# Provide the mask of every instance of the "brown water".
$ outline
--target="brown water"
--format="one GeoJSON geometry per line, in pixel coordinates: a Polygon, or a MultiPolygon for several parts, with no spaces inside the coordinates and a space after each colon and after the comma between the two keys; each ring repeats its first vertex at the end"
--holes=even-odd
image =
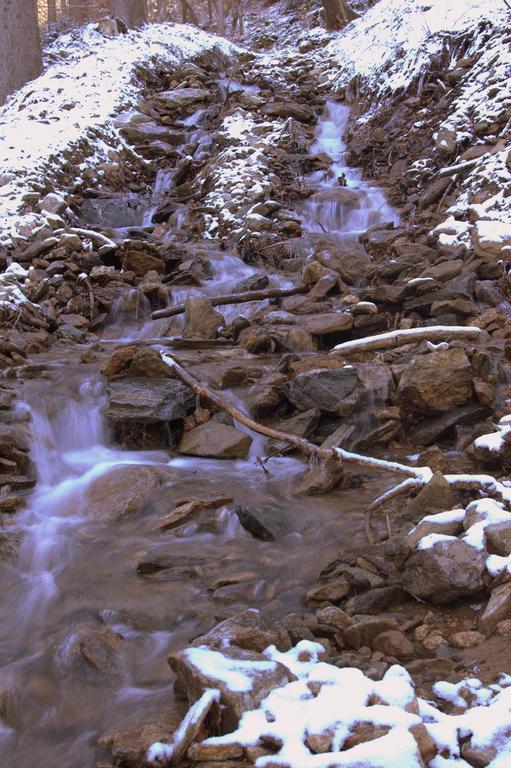
{"type": "MultiPolygon", "coordinates": [[[[113,444],[104,420],[105,384],[95,367],[55,359],[48,378],[27,382],[24,404],[20,404],[20,417],[31,418],[32,456],[38,471],[38,484],[27,509],[16,516],[15,529],[23,536],[19,556],[3,568],[0,613],[0,699],[3,724],[0,728],[1,768],[89,768],[101,754],[96,745],[99,736],[113,726],[126,727],[135,719],[160,717],[172,700],[171,677],[165,655],[212,626],[213,620],[253,606],[276,618],[302,606],[305,590],[340,549],[364,544],[361,520],[369,502],[383,485],[369,482],[362,490],[333,492],[324,497],[297,498],[292,494],[306,467],[300,458],[269,459],[265,473],[256,459],[265,452],[264,442],[257,438],[247,461],[221,461],[170,457],[166,452],[123,452],[113,444]],[[88,507],[87,490],[92,481],[119,464],[157,464],[168,472],[167,482],[137,514],[115,522],[94,519],[88,507]],[[174,533],[156,531],[156,521],[181,498],[208,495],[232,496],[234,503],[270,507],[290,520],[293,532],[275,542],[258,542],[242,529],[230,504],[210,512],[174,533]],[[91,641],[101,660],[99,671],[84,660],[84,622],[89,635],[107,630],[112,649],[91,641]],[[172,559],[172,567],[147,576],[137,573],[138,563],[164,555],[172,559]],[[234,581],[230,586],[217,586],[218,579],[234,581]]],[[[381,217],[382,198],[366,188],[360,193],[367,206],[351,219],[328,195],[311,200],[311,217],[339,235],[348,221],[350,234],[381,217]]],[[[154,336],[155,326],[141,317],[114,316],[109,338],[126,340],[154,336]]],[[[339,169],[342,125],[336,125],[337,112],[330,110],[318,129],[318,151],[330,149],[339,169]]],[[[225,261],[218,257],[207,292],[230,287],[229,280],[248,270],[237,258],[225,253],[225,261]]],[[[176,291],[176,304],[185,297],[176,291]]],[[[317,180],[320,192],[327,182],[317,180]]]]}

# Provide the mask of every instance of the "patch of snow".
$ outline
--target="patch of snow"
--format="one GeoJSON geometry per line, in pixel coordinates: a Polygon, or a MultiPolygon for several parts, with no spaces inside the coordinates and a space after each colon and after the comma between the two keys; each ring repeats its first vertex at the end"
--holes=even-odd
{"type": "Polygon", "coordinates": [[[205,647],[189,648],[185,653],[189,662],[200,671],[216,680],[225,684],[232,690],[238,692],[249,692],[253,686],[252,676],[258,672],[275,670],[276,666],[274,662],[239,660],[227,658],[222,654],[205,647]]]}
{"type": "Polygon", "coordinates": [[[76,167],[76,157],[87,158],[88,167],[114,161],[125,143],[113,121],[116,113],[136,104],[144,85],[135,75],[140,68],[174,67],[203,53],[217,50],[228,57],[240,49],[222,38],[210,35],[194,26],[169,24],[148,25],[141,30],[113,38],[106,38],[98,32],[93,24],[59,37],[46,52],[52,63],[42,75],[16,92],[0,110],[0,243],[24,236],[24,229],[35,214],[19,215],[24,196],[43,180],[57,184],[58,174],[65,168],[80,179],[82,170],[76,167]]]}
{"type": "MultiPolygon", "coordinates": [[[[479,749],[494,748],[497,756],[491,767],[509,765],[509,720],[511,708],[511,677],[502,675],[499,682],[486,687],[476,678],[468,678],[456,683],[438,681],[432,690],[438,699],[465,711],[460,714],[447,715],[439,705],[416,697],[413,682],[407,671],[399,665],[391,666],[380,681],[373,681],[358,669],[337,667],[319,660],[323,650],[318,643],[302,641],[290,651],[281,654],[273,645],[265,651],[265,656],[286,665],[299,679],[274,689],[256,709],[243,714],[236,730],[231,733],[206,739],[202,743],[211,747],[228,745],[259,746],[269,741],[276,746],[276,754],[259,756],[255,762],[256,768],[292,768],[330,768],[334,765],[340,768],[395,768],[397,758],[400,768],[420,768],[423,764],[416,741],[409,730],[422,722],[440,753],[428,764],[437,768],[448,768],[465,765],[460,756],[461,744],[468,739],[479,749]],[[360,725],[389,728],[388,732],[352,747],[345,745],[360,725]],[[322,751],[311,748],[316,738],[321,739],[322,751]]],[[[170,759],[172,747],[159,743],[150,746],[148,756],[170,759]]],[[[218,661],[222,654],[214,652],[219,666],[217,676],[222,675],[227,659],[218,661]]]]}

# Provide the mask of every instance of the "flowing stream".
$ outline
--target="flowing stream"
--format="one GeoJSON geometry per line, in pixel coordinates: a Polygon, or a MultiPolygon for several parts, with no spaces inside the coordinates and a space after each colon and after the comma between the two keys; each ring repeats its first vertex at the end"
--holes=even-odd
{"type": "MultiPolygon", "coordinates": [[[[211,626],[213,618],[256,605],[275,618],[301,606],[305,589],[317,575],[318,565],[332,559],[343,543],[362,544],[361,523],[368,496],[356,491],[336,491],[325,497],[297,498],[292,494],[304,471],[301,459],[275,457],[262,466],[257,458],[265,455],[265,441],[257,437],[245,462],[170,457],[166,452],[126,451],[115,447],[103,416],[106,403],[105,385],[93,364],[82,365],[76,360],[53,359],[50,380],[34,380],[26,386],[26,402],[19,406],[19,419],[31,419],[32,453],[39,479],[27,509],[17,515],[14,530],[21,536],[20,554],[2,573],[3,598],[0,608],[1,768],[90,768],[100,756],[96,740],[111,727],[123,728],[162,717],[172,704],[172,681],[165,654],[211,626]],[[177,533],[159,531],[157,522],[179,499],[205,495],[232,498],[235,503],[272,508],[290,522],[290,531],[275,542],[256,542],[242,527],[228,502],[181,527],[177,533]],[[151,502],[138,513],[118,519],[96,514],[90,490],[123,465],[128,474],[141,465],[164,471],[164,481],[151,502]],[[170,569],[140,575],[136,565],[163,555],[175,562],[170,569]],[[95,661],[91,665],[84,662],[84,651],[95,661]]],[[[381,191],[364,183],[359,172],[345,167],[342,135],[348,114],[347,107],[330,101],[318,127],[313,153],[326,152],[333,160],[330,174],[315,173],[308,181],[318,189],[304,207],[304,223],[311,234],[329,232],[335,238],[352,238],[373,223],[394,219],[381,191]]],[[[256,273],[232,254],[210,249],[211,277],[202,288],[177,288],[172,295],[176,304],[195,293],[228,293],[238,281],[256,273]]],[[[125,306],[118,306],[107,336],[117,341],[151,337],[157,330],[136,290],[125,306]]],[[[227,319],[258,308],[233,306],[221,308],[227,319]]],[[[169,172],[157,180],[155,200],[172,179],[169,172]]],[[[273,276],[273,285],[291,285],[284,277],[273,276]]],[[[243,406],[236,391],[230,399],[243,406]]]]}

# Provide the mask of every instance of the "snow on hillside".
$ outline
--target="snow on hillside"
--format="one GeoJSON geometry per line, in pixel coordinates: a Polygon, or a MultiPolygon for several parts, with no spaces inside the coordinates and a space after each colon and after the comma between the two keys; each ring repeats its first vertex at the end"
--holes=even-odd
{"type": "Polygon", "coordinates": [[[237,48],[221,38],[210,35],[192,26],[171,24],[151,25],[142,30],[107,39],[92,24],[59,37],[47,51],[47,59],[53,62],[42,75],[19,90],[0,110],[0,244],[31,230],[34,216],[20,217],[19,212],[25,194],[44,179],[49,179],[75,156],[82,159],[86,154],[88,167],[107,159],[109,151],[122,145],[122,139],[110,118],[121,109],[136,102],[143,85],[136,75],[138,68],[160,65],[174,67],[203,53],[217,49],[226,55],[232,54],[237,48]]]}
{"type": "Polygon", "coordinates": [[[408,0],[381,0],[334,38],[326,48],[325,54],[335,61],[336,66],[330,81],[333,87],[347,84],[355,75],[362,79],[362,86],[366,84],[383,96],[409,86],[430,63],[433,57],[441,53],[446,35],[458,35],[475,30],[481,21],[504,27],[509,19],[509,9],[503,0],[408,0]]]}
{"type": "Polygon", "coordinates": [[[511,133],[511,93],[509,87],[511,75],[511,50],[509,30],[510,10],[505,0],[382,0],[336,35],[325,48],[325,57],[330,63],[327,81],[332,88],[341,89],[356,81],[355,90],[370,108],[359,119],[363,122],[376,114],[382,103],[400,95],[413,85],[419,94],[423,77],[442,61],[441,69],[456,70],[460,56],[465,60],[456,89],[445,89],[452,101],[430,138],[435,150],[430,157],[421,159],[409,170],[434,179],[439,165],[445,165],[441,172],[457,183],[462,178],[460,193],[446,220],[434,230],[441,246],[448,254],[460,248],[473,248],[481,258],[509,260],[511,252],[511,166],[509,148],[511,133]],[[465,166],[467,145],[476,145],[465,166]],[[503,116],[507,127],[501,130],[503,116]]]}

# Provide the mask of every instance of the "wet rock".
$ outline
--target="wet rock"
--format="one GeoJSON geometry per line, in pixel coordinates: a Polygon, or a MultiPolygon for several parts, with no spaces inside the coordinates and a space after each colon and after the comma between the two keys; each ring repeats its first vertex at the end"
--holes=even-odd
{"type": "Polygon", "coordinates": [[[456,508],[456,497],[448,483],[440,472],[435,472],[430,481],[424,486],[416,497],[411,502],[408,509],[400,515],[403,520],[417,522],[424,516],[456,508]]]}
{"type": "Polygon", "coordinates": [[[162,531],[167,531],[187,523],[200,514],[203,510],[216,509],[229,503],[232,502],[232,498],[224,496],[206,499],[194,497],[178,501],[173,509],[158,521],[157,528],[162,531]]]}
{"type": "Polygon", "coordinates": [[[362,594],[353,596],[345,605],[346,611],[351,614],[367,614],[374,615],[388,610],[392,605],[397,603],[405,597],[404,593],[399,587],[393,586],[384,586],[386,587],[374,588],[362,594]]]}
{"type": "Polygon", "coordinates": [[[356,620],[348,627],[344,631],[344,636],[347,643],[353,648],[357,649],[368,646],[373,647],[376,638],[383,633],[399,630],[399,626],[396,620],[388,618],[371,616],[367,616],[356,620]]]}
{"type": "Polygon", "coordinates": [[[356,370],[352,365],[336,369],[314,369],[297,375],[286,384],[285,393],[290,402],[300,410],[305,411],[312,408],[318,408],[323,411],[344,416],[351,415],[360,396],[360,384],[356,370]]]}
{"type": "Polygon", "coordinates": [[[288,634],[283,628],[279,629],[270,626],[256,609],[249,609],[237,615],[226,619],[218,624],[208,632],[192,641],[194,646],[206,646],[213,649],[222,649],[232,645],[250,651],[263,652],[269,645],[275,645],[282,651],[288,650],[291,646],[288,634]]]}
{"type": "Polygon", "coordinates": [[[116,765],[123,766],[127,768],[140,768],[146,761],[146,755],[148,747],[155,742],[165,741],[173,733],[177,730],[182,718],[182,713],[175,706],[166,713],[160,711],[156,717],[136,718],[139,722],[129,725],[124,722],[119,726],[115,726],[101,736],[98,741],[99,748],[110,750],[116,765]]]}
{"type": "Polygon", "coordinates": [[[235,511],[243,528],[249,532],[255,538],[264,541],[272,541],[286,536],[294,530],[289,520],[279,508],[256,508],[244,506],[238,506],[235,511]]]}
{"type": "Polygon", "coordinates": [[[108,387],[108,395],[109,405],[105,416],[110,422],[115,423],[137,422],[143,424],[150,424],[173,421],[177,419],[182,419],[193,410],[195,403],[195,397],[189,389],[179,382],[167,379],[151,379],[135,378],[111,382],[108,387]]]}
{"type": "Polygon", "coordinates": [[[478,626],[481,632],[487,635],[493,633],[499,623],[511,617],[511,583],[508,582],[494,588],[491,593],[490,599],[478,620],[478,626]]]}
{"type": "Polygon", "coordinates": [[[93,481],[86,492],[86,513],[94,519],[115,521],[141,510],[168,475],[159,467],[133,465],[121,465],[109,469],[93,481]]]}
{"type": "Polygon", "coordinates": [[[209,339],[216,338],[219,328],[224,325],[224,319],[222,315],[214,310],[211,301],[204,297],[189,297],[185,303],[185,308],[183,338],[196,338],[209,339]]]}
{"type": "MultiPolygon", "coordinates": [[[[430,445],[444,436],[451,431],[457,426],[463,424],[471,424],[485,418],[488,413],[488,407],[475,403],[466,403],[468,404],[453,409],[434,418],[429,417],[413,426],[410,432],[410,436],[414,444],[421,446],[430,445]]],[[[477,395],[477,390],[474,381],[474,387],[477,395]]]]}
{"type": "Polygon", "coordinates": [[[376,651],[383,653],[384,655],[394,657],[399,659],[404,658],[408,658],[412,656],[414,652],[414,646],[407,638],[404,633],[396,629],[392,629],[381,633],[374,639],[372,647],[376,651]]]}
{"type": "Polygon", "coordinates": [[[332,457],[318,463],[310,468],[304,475],[300,482],[293,490],[293,496],[320,494],[326,493],[334,488],[340,482],[344,475],[343,464],[334,457],[332,457]]]}
{"type": "Polygon", "coordinates": [[[64,663],[68,664],[78,659],[85,661],[88,666],[100,673],[110,673],[118,671],[119,665],[118,650],[123,638],[108,628],[92,622],[83,622],[73,628],[70,636],[66,641],[65,645],[60,652],[63,657],[64,663]]]}
{"type": "Polygon", "coordinates": [[[209,458],[234,459],[242,459],[247,457],[252,443],[252,438],[244,432],[222,423],[210,420],[204,424],[198,426],[184,434],[179,445],[179,451],[184,454],[209,458]]]}
{"type": "Polygon", "coordinates": [[[305,317],[303,321],[308,332],[314,335],[320,336],[332,333],[338,333],[347,331],[351,329],[353,325],[353,318],[351,314],[346,312],[326,312],[310,317],[305,317]]]}
{"type": "Polygon", "coordinates": [[[477,594],[483,590],[484,586],[482,575],[485,568],[485,558],[483,554],[475,550],[464,542],[456,540],[439,541],[429,548],[414,552],[407,560],[402,577],[402,586],[405,591],[417,598],[428,600],[439,605],[447,604],[458,598],[477,594]]]}
{"type": "MultiPolygon", "coordinates": [[[[318,424],[320,416],[320,409],[313,408],[296,415],[279,423],[275,428],[281,431],[300,437],[306,438],[312,433],[318,424]]],[[[268,448],[268,455],[281,454],[285,454],[293,450],[293,447],[283,441],[270,441],[268,448]]]]}
{"type": "Polygon", "coordinates": [[[204,648],[191,648],[168,655],[168,663],[175,673],[181,690],[185,691],[190,704],[196,700],[209,688],[215,688],[221,690],[221,702],[224,706],[222,713],[222,732],[228,732],[236,727],[242,714],[257,707],[264,698],[275,688],[286,684],[295,678],[287,668],[276,662],[270,661],[261,654],[237,648],[226,648],[220,652],[204,648]],[[232,685],[233,674],[237,684],[232,685]]]}
{"type": "Polygon", "coordinates": [[[135,273],[136,276],[141,277],[150,271],[154,271],[162,275],[165,271],[165,264],[163,260],[152,254],[142,251],[132,250],[130,249],[123,258],[123,261],[125,268],[135,273]]]}
{"type": "Polygon", "coordinates": [[[307,602],[314,604],[320,604],[326,601],[333,603],[341,602],[351,595],[352,587],[345,578],[339,577],[319,584],[309,589],[306,595],[307,602]]]}
{"type": "Polygon", "coordinates": [[[462,631],[454,634],[450,637],[450,642],[454,647],[462,649],[476,647],[485,641],[485,637],[481,632],[473,631],[462,631]]]}
{"type": "Polygon", "coordinates": [[[464,352],[459,349],[448,349],[414,357],[407,368],[403,373],[400,380],[397,393],[398,402],[401,407],[416,413],[438,413],[449,411],[454,407],[466,403],[473,395],[472,374],[470,364],[464,352]]]}
{"type": "Polygon", "coordinates": [[[127,346],[116,349],[103,365],[101,369],[102,374],[108,379],[117,379],[129,376],[143,378],[169,378],[173,375],[171,369],[163,363],[159,354],[156,349],[141,349],[136,346],[127,346]]]}

